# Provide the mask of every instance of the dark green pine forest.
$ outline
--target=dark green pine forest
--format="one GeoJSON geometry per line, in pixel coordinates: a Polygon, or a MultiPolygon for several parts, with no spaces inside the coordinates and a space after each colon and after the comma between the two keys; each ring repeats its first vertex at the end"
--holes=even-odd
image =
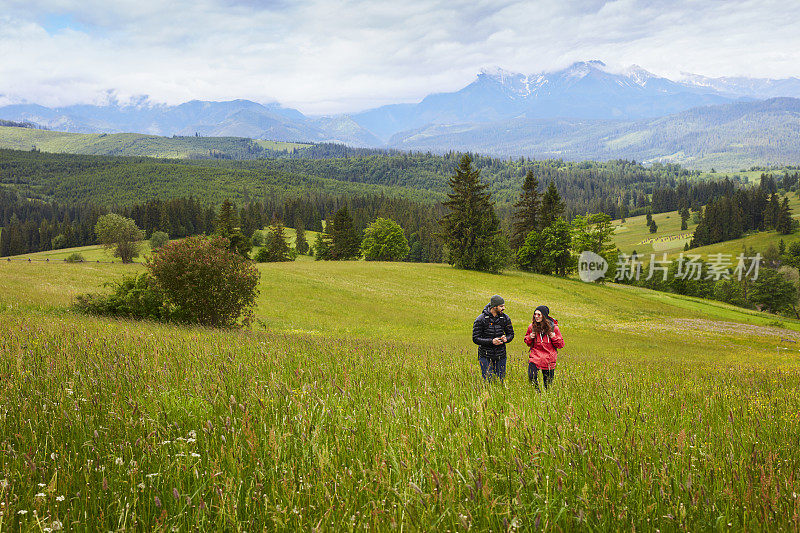
{"type": "MultiPolygon", "coordinates": [[[[389,218],[401,224],[412,247],[411,261],[442,261],[446,253],[438,236],[450,179],[463,154],[452,152],[442,155],[351,148],[333,144],[319,144],[291,150],[268,150],[243,141],[238,154],[234,140],[225,138],[227,149],[200,159],[174,159],[45,153],[40,151],[0,150],[0,255],[4,256],[94,243],[93,227],[100,215],[113,211],[133,218],[149,237],[154,231],[165,231],[173,238],[211,232],[216,209],[226,199],[236,206],[244,234],[250,234],[278,218],[284,225],[316,231],[343,206],[348,207],[358,233],[378,217],[389,218]]],[[[533,175],[542,192],[552,183],[563,201],[565,218],[600,212],[616,218],[690,208],[696,211],[702,206],[736,194],[747,186],[737,181],[700,181],[697,173],[673,164],[644,165],[630,160],[569,162],[564,160],[500,159],[470,153],[472,163],[488,193],[504,233],[511,235],[515,202],[519,201],[525,174],[533,175]]],[[[776,187],[788,189],[797,182],[797,172],[766,181],[768,197],[776,187]]],[[[765,223],[751,220],[741,227],[745,230],[765,223]]],[[[773,217],[766,224],[774,228],[773,217]]]]}

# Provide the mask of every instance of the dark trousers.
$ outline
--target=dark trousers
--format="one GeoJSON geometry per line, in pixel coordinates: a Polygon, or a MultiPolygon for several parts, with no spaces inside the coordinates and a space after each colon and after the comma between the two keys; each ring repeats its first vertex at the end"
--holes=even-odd
{"type": "Polygon", "coordinates": [[[479,362],[483,379],[486,380],[490,380],[496,375],[501,381],[504,379],[506,372],[506,356],[504,356],[499,359],[491,359],[484,357],[479,357],[479,362]]]}
{"type": "MultiPolygon", "coordinates": [[[[540,369],[537,367],[535,363],[529,362],[528,372],[529,382],[533,384],[538,392],[539,389],[538,380],[538,373],[540,369]]],[[[549,370],[541,369],[543,377],[544,387],[546,390],[552,382],[554,378],[554,369],[549,370]]]]}

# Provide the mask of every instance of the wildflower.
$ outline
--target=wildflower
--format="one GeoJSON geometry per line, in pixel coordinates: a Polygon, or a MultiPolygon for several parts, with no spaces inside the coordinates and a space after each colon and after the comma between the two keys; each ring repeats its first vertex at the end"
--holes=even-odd
{"type": "Polygon", "coordinates": [[[60,495],[55,498],[57,502],[60,502],[65,500],[65,496],[61,495],[60,495]]]}
{"type": "Polygon", "coordinates": [[[35,495],[35,498],[40,498],[44,499],[46,496],[45,494],[40,492],[35,495]]]}
{"type": "Polygon", "coordinates": [[[161,501],[159,497],[157,496],[154,497],[154,502],[156,507],[159,508],[161,507],[161,501]]]}
{"type": "Polygon", "coordinates": [[[142,482],[141,481],[138,485],[138,487],[142,490],[146,489],[145,488],[145,484],[142,482]]]}
{"type": "Polygon", "coordinates": [[[19,515],[24,515],[28,513],[28,511],[26,510],[20,510],[16,513],[19,515]]]}
{"type": "Polygon", "coordinates": [[[39,483],[38,486],[40,488],[44,487],[47,485],[44,483],[39,483]]]}
{"type": "Polygon", "coordinates": [[[55,531],[59,531],[63,528],[63,524],[59,521],[58,520],[54,520],[51,525],[52,530],[55,531]]]}
{"type": "Polygon", "coordinates": [[[191,430],[189,433],[189,437],[192,439],[196,439],[196,434],[195,430],[191,430]]]}
{"type": "Polygon", "coordinates": [[[58,454],[57,454],[54,452],[53,451],[50,455],[51,460],[56,460],[58,458],[58,454]]]}
{"type": "Polygon", "coordinates": [[[0,489],[4,489],[3,490],[7,488],[9,484],[7,479],[2,479],[4,480],[0,480],[0,489]]]}
{"type": "Polygon", "coordinates": [[[122,466],[124,463],[123,459],[121,457],[117,457],[115,460],[115,464],[118,466],[122,466]]]}
{"type": "Polygon", "coordinates": [[[179,490],[178,492],[177,488],[173,488],[173,495],[175,499],[179,499],[180,497],[179,490]]]}
{"type": "Polygon", "coordinates": [[[190,454],[192,455],[191,456],[195,458],[199,458],[200,456],[200,454],[194,452],[190,454]]]}

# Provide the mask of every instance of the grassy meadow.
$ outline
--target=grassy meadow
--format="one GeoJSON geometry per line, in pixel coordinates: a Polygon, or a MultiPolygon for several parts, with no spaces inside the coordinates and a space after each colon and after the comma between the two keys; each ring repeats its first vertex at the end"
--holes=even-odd
{"type": "MultiPolygon", "coordinates": [[[[651,215],[659,228],[656,234],[651,234],[646,223],[646,214],[627,218],[624,223],[620,219],[612,222],[615,229],[613,240],[622,253],[631,254],[634,250],[648,262],[650,254],[656,254],[659,259],[664,252],[670,258],[674,258],[684,251],[684,245],[690,242],[693,233],[697,226],[690,217],[686,230],[680,230],[681,221],[678,211],[651,215]]],[[[719,253],[737,255],[743,251],[743,247],[752,248],[762,253],[771,245],[777,246],[782,239],[786,245],[800,239],[800,233],[781,235],[774,231],[750,232],[741,238],[692,249],[691,254],[699,254],[704,257],[719,253]]],[[[800,196],[796,193],[787,193],[794,219],[800,219],[800,196]]]]}
{"type": "Polygon", "coordinates": [[[258,530],[597,530],[796,530],[800,525],[800,441],[800,323],[710,302],[628,287],[589,285],[576,281],[512,272],[497,276],[455,270],[447,266],[357,262],[263,264],[256,325],[249,331],[225,331],[83,316],[68,309],[74,297],[144,267],[116,263],[0,262],[0,530],[258,530]],[[518,336],[509,345],[508,376],[504,383],[482,384],[470,333],[473,319],[494,292],[504,296],[518,336]],[[523,333],[536,304],[548,304],[566,339],[552,389],[539,395],[527,382],[523,333]]]}
{"type": "Polygon", "coordinates": [[[308,144],[274,141],[256,140],[234,137],[199,137],[185,136],[168,137],[135,133],[92,134],[63,132],[14,127],[0,126],[0,148],[29,151],[35,148],[43,152],[94,155],[111,155],[182,159],[202,157],[208,157],[210,150],[224,151],[240,149],[249,143],[271,150],[282,151],[293,151],[308,147],[308,144]]]}

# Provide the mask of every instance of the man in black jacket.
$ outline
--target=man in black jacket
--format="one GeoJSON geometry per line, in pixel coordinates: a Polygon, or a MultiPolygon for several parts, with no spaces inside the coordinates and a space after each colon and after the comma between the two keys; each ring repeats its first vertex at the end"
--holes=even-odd
{"type": "Polygon", "coordinates": [[[483,379],[491,379],[491,375],[496,375],[501,380],[505,378],[506,364],[506,344],[512,340],[514,335],[511,319],[504,313],[505,307],[503,298],[495,294],[483,311],[475,320],[473,327],[473,342],[478,345],[478,355],[483,379]]]}

